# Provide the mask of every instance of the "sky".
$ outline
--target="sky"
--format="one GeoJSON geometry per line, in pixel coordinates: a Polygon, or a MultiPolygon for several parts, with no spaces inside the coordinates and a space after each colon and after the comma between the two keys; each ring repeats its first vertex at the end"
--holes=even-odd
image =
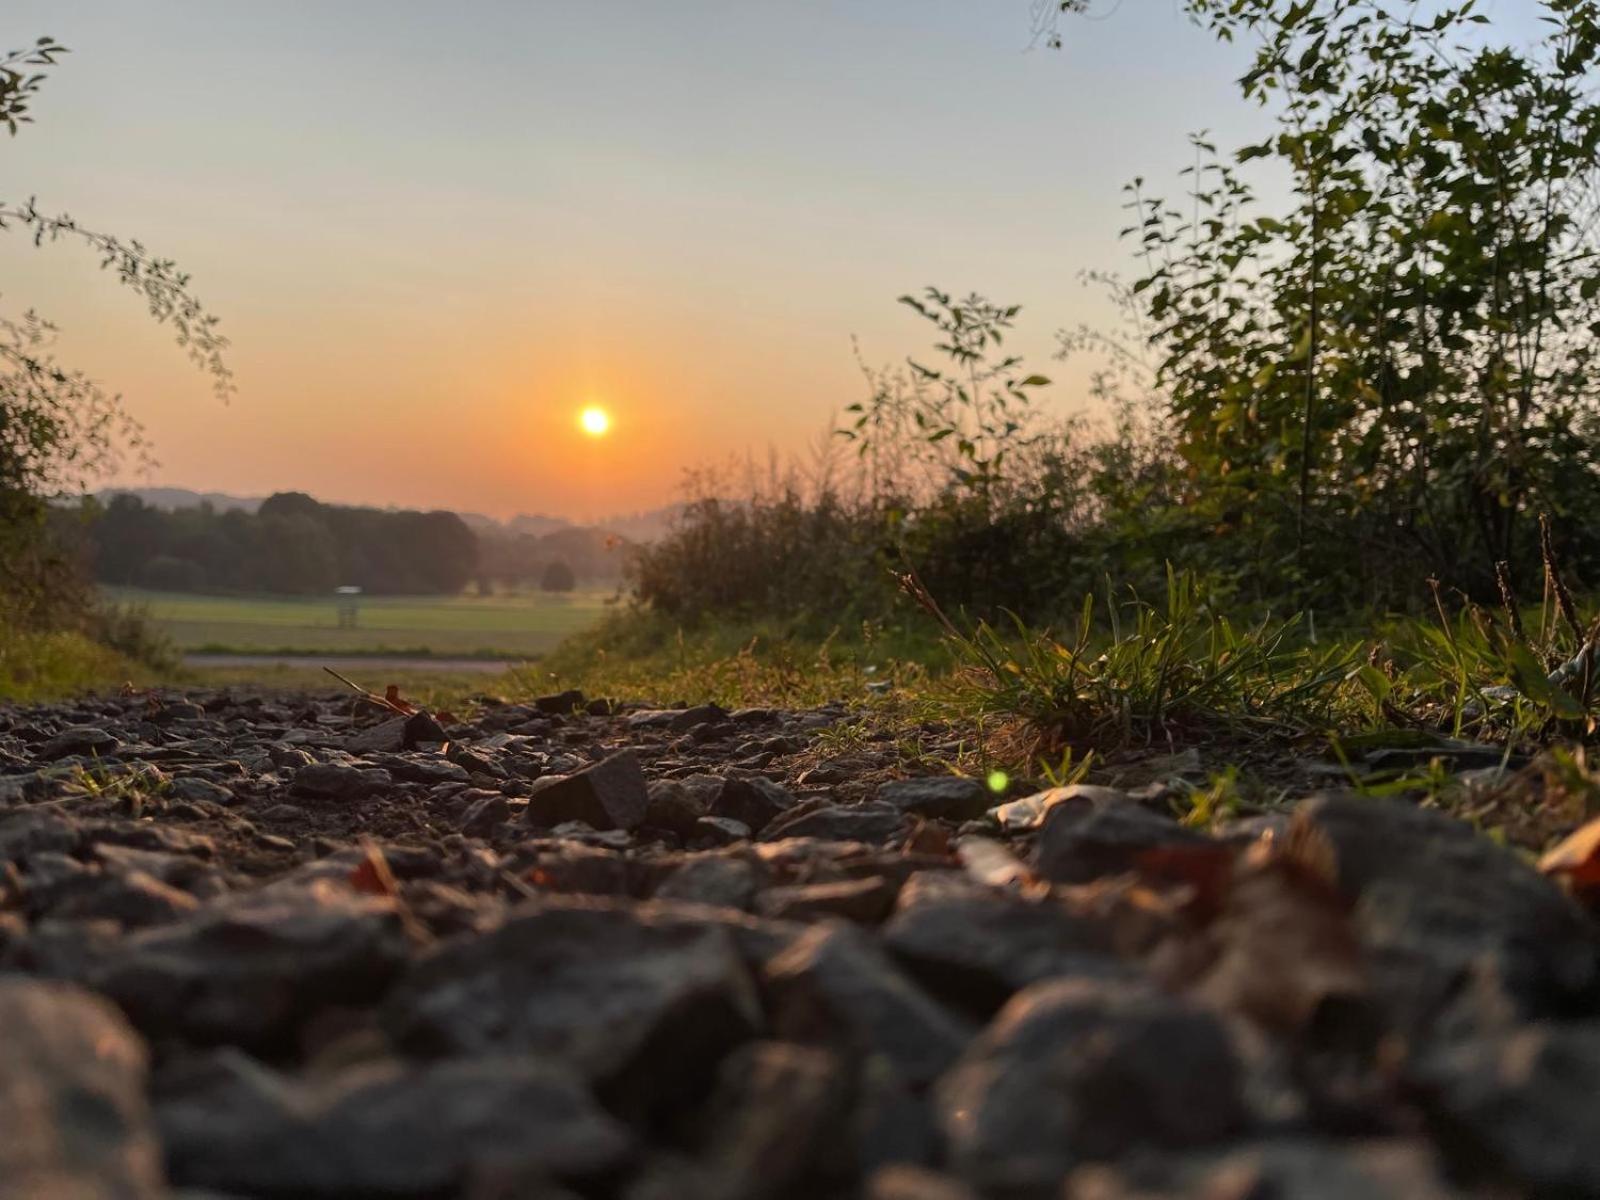
{"type": "Polygon", "coordinates": [[[1055,329],[1115,319],[1082,270],[1129,270],[1121,186],[1139,174],[1176,193],[1189,132],[1207,128],[1226,146],[1264,128],[1232,88],[1247,52],[1215,44],[1168,0],[1108,2],[1104,20],[1066,22],[1062,51],[1033,45],[1029,0],[36,0],[8,0],[0,14],[0,47],[50,35],[71,48],[34,105],[37,124],[0,146],[0,200],[27,197],[177,260],[230,339],[238,393],[224,405],[129,293],[75,248],[0,236],[0,307],[37,310],[62,328],[57,354],[120,394],[147,431],[159,465],[115,480],[256,495],[295,488],[331,501],[595,517],[676,499],[686,469],[749,454],[802,452],[864,388],[851,339],[869,364],[898,363],[931,340],[896,296],[929,285],[1023,305],[1015,345],[1056,382],[1043,402],[1064,413],[1084,406],[1084,365],[1051,363],[1055,329]],[[584,437],[576,417],[593,404],[613,417],[605,438],[584,437]]]}

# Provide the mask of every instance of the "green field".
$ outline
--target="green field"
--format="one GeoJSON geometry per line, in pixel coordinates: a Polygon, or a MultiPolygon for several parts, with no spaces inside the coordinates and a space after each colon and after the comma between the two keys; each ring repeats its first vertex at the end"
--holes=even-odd
{"type": "Polygon", "coordinates": [[[604,614],[611,592],[577,592],[564,595],[361,597],[356,628],[340,628],[333,597],[303,598],[199,595],[107,587],[110,599],[145,610],[151,621],[185,651],[229,653],[392,654],[523,659],[547,652],[569,634],[594,624],[604,614]]]}

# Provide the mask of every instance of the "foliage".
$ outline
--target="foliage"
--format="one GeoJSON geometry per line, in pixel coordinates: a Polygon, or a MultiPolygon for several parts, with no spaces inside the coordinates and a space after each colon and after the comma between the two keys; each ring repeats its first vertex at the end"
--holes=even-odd
{"type": "Polygon", "coordinates": [[[1533,514],[1549,510],[1584,567],[1600,562],[1600,540],[1584,517],[1600,498],[1593,444],[1600,427],[1589,345],[1600,324],[1594,166],[1600,142],[1600,107],[1587,83],[1600,52],[1600,13],[1589,2],[1547,0],[1545,40],[1529,49],[1493,42],[1476,2],[1391,6],[1369,0],[1185,0],[1184,10],[1223,40],[1249,37],[1258,47],[1240,93],[1273,112],[1273,136],[1225,155],[1197,136],[1184,202],[1172,205],[1131,184],[1129,201],[1144,272],[1135,284],[1157,361],[1155,386],[1173,415],[1185,475],[1182,505],[1210,531],[1209,557],[1268,596],[1337,582],[1381,603],[1405,603],[1430,571],[1480,596],[1492,594],[1496,562],[1524,572],[1538,563],[1533,514]],[[1257,159],[1290,180],[1291,198],[1282,208],[1260,201],[1247,172],[1257,159]]]}
{"type": "Polygon", "coordinates": [[[0,621],[0,697],[19,703],[52,700],[141,678],[149,672],[106,646],[77,631],[35,631],[0,621]]]}
{"type": "Polygon", "coordinates": [[[961,711],[1025,721],[1037,752],[1126,744],[1170,743],[1203,734],[1251,736],[1306,727],[1326,719],[1334,695],[1352,666],[1350,649],[1317,650],[1300,637],[1298,618],[1237,625],[1193,577],[1169,571],[1163,603],[1153,606],[1135,595],[1085,596],[1075,622],[1064,635],[1012,619],[1007,627],[981,622],[967,630],[956,625],[913,576],[905,585],[944,629],[949,647],[963,667],[954,680],[954,696],[961,711]]]}
{"type": "Polygon", "coordinates": [[[712,627],[688,629],[668,618],[647,612],[623,611],[565,641],[553,654],[521,672],[532,693],[576,685],[592,695],[661,703],[717,702],[733,707],[751,705],[803,706],[837,700],[861,703],[882,690],[916,688],[946,661],[940,648],[930,634],[885,631],[872,624],[837,628],[817,636],[809,628],[771,620],[756,622],[723,621],[712,627]]]}
{"type": "Polygon", "coordinates": [[[325,594],[337,586],[354,585],[374,594],[448,594],[463,589],[477,570],[477,537],[455,513],[395,511],[325,505],[301,493],[280,493],[266,499],[256,513],[233,510],[219,513],[207,506],[170,512],[148,506],[138,497],[122,492],[103,505],[89,502],[75,531],[85,542],[95,576],[103,582],[173,591],[250,591],[304,595],[325,594]]]}
{"type": "Polygon", "coordinates": [[[565,561],[558,560],[550,562],[541,575],[540,586],[542,591],[562,593],[574,591],[577,584],[576,576],[572,568],[565,561]]]}
{"type": "MultiPolygon", "coordinates": [[[[51,351],[56,329],[30,309],[17,316],[0,315],[0,556],[7,568],[0,576],[0,627],[34,658],[56,664],[40,676],[60,677],[59,664],[79,660],[72,637],[80,633],[129,632],[128,617],[109,618],[99,611],[73,551],[53,541],[47,517],[49,500],[82,487],[88,478],[114,464],[122,453],[142,450],[137,429],[116,398],[90,378],[57,362],[51,351]],[[26,631],[66,630],[59,642],[26,631]]],[[[67,240],[88,248],[122,284],[139,293],[154,321],[169,328],[195,364],[210,375],[220,396],[230,393],[233,385],[216,319],[193,294],[188,277],[169,260],[154,256],[140,243],[87,228],[68,215],[47,213],[31,198],[23,202],[0,201],[0,230],[27,235],[36,246],[67,240]]],[[[31,105],[45,78],[41,69],[54,65],[67,49],[46,37],[29,49],[0,54],[0,119],[13,135],[32,119],[31,105]]],[[[15,671],[0,694],[30,686],[15,671]]]]}
{"type": "Polygon", "coordinates": [[[0,53],[0,122],[6,125],[11,135],[15,136],[21,124],[31,123],[30,103],[45,79],[43,71],[27,71],[26,68],[51,67],[68,51],[49,37],[41,37],[29,48],[0,53]]]}

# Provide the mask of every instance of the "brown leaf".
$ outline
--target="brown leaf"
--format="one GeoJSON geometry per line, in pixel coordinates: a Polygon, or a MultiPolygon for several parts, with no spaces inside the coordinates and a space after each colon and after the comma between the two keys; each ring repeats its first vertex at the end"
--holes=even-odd
{"type": "Polygon", "coordinates": [[[1196,920],[1208,921],[1221,911],[1231,886],[1238,849],[1224,842],[1155,847],[1140,852],[1134,859],[1134,869],[1144,883],[1152,886],[1179,885],[1190,889],[1183,906],[1196,920]]]}
{"type": "Polygon", "coordinates": [[[386,705],[394,711],[403,715],[413,715],[417,710],[416,706],[401,698],[399,686],[392,683],[387,686],[384,698],[386,705]]]}
{"type": "Polygon", "coordinates": [[[978,883],[997,888],[1034,886],[1040,883],[1035,873],[1000,842],[987,838],[968,836],[957,844],[957,855],[971,878],[978,883]]]}
{"type": "Polygon", "coordinates": [[[1600,817],[1581,826],[1545,854],[1539,861],[1538,868],[1542,873],[1564,877],[1575,890],[1585,894],[1600,891],[1600,817]]]}
{"type": "Polygon", "coordinates": [[[381,850],[376,845],[368,844],[363,847],[363,860],[348,874],[347,881],[356,892],[368,895],[391,897],[399,897],[399,886],[381,850]]]}
{"type": "Polygon", "coordinates": [[[1217,954],[1198,990],[1219,1006],[1243,1013],[1264,1027],[1288,1034],[1304,1030],[1328,1001],[1363,1001],[1368,988],[1360,947],[1345,899],[1331,884],[1318,864],[1266,840],[1254,846],[1235,870],[1218,918],[1209,929],[1217,954]]]}
{"type": "Polygon", "coordinates": [[[945,856],[951,853],[951,839],[949,831],[934,822],[920,819],[905,840],[904,849],[905,853],[920,853],[945,856]]]}

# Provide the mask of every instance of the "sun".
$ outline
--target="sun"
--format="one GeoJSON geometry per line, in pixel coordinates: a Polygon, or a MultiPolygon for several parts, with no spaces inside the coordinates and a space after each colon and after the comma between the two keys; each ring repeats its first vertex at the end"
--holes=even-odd
{"type": "Polygon", "coordinates": [[[578,420],[579,425],[583,432],[589,436],[598,438],[607,434],[611,426],[611,418],[604,408],[596,406],[587,406],[580,412],[578,420]]]}

